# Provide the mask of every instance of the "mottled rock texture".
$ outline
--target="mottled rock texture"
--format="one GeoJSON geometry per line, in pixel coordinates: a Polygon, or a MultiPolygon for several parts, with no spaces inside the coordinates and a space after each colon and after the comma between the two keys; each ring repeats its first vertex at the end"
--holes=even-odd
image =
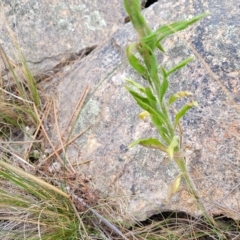
{"type": "MultiPolygon", "coordinates": [[[[236,9],[236,1],[218,1],[214,0],[204,1],[165,1],[153,5],[145,11],[145,15],[151,27],[156,28],[163,24],[182,19],[187,19],[203,12],[210,11],[211,15],[192,27],[166,40],[164,44],[166,55],[159,54],[159,60],[168,68],[192,54],[196,59],[185,68],[171,77],[171,91],[188,90],[193,92],[200,106],[188,113],[183,122],[184,134],[184,141],[189,171],[198,189],[204,203],[208,211],[213,214],[226,214],[235,218],[239,218],[240,194],[239,189],[240,185],[239,180],[240,160],[239,153],[240,145],[239,141],[240,131],[240,93],[239,72],[240,60],[239,55],[240,43],[239,34],[240,30],[239,5],[236,9]]],[[[127,145],[137,138],[155,136],[156,132],[148,122],[141,122],[137,116],[140,110],[124,88],[123,78],[127,77],[143,81],[127,64],[125,54],[125,47],[137,38],[129,22],[114,34],[107,43],[97,49],[83,60],[78,62],[61,82],[58,89],[59,93],[59,114],[60,124],[63,129],[67,121],[66,116],[70,116],[74,106],[86,85],[91,86],[92,92],[97,88],[83,110],[75,126],[75,134],[91,124],[91,129],[76,142],[81,150],[80,157],[75,147],[68,150],[73,162],[80,162],[86,160],[93,160],[87,164],[78,165],[79,171],[92,175],[93,182],[98,190],[107,196],[120,195],[128,201],[128,211],[140,220],[164,210],[180,210],[196,215],[200,214],[192,198],[188,193],[183,185],[178,193],[171,200],[167,205],[164,200],[169,185],[178,172],[162,153],[141,147],[128,149],[127,145]]],[[[180,101],[175,107],[182,106],[180,101]]]]}
{"type": "Polygon", "coordinates": [[[31,68],[35,73],[44,72],[51,70],[56,66],[80,55],[84,49],[97,45],[101,43],[120,26],[124,23],[125,13],[122,1],[115,0],[111,1],[101,0],[91,0],[93,1],[81,0],[74,1],[68,0],[53,1],[43,0],[39,1],[31,0],[15,0],[17,1],[2,0],[0,3],[0,43],[8,54],[14,58],[14,48],[9,36],[9,32],[6,29],[6,23],[12,29],[23,52],[31,68]]]}

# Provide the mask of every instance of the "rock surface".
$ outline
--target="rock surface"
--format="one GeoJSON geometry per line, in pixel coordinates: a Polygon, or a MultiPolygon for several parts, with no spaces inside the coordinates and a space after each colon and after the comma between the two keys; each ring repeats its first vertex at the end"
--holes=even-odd
{"type": "MultiPolygon", "coordinates": [[[[186,1],[170,1],[166,0],[153,5],[145,11],[146,18],[152,27],[156,28],[163,24],[192,17],[203,12],[210,11],[211,15],[192,27],[166,40],[164,44],[167,55],[159,55],[159,59],[168,68],[190,55],[195,55],[195,60],[184,69],[175,74],[171,79],[171,91],[182,90],[188,90],[193,92],[199,105],[186,116],[183,121],[185,145],[189,170],[208,211],[213,214],[224,214],[239,219],[240,194],[239,190],[240,150],[240,86],[239,81],[240,51],[240,33],[239,10],[235,8],[236,2],[232,0],[186,1]]],[[[137,116],[141,111],[124,88],[124,77],[135,79],[141,78],[130,68],[125,59],[125,47],[136,39],[136,35],[130,24],[126,24],[111,37],[108,42],[72,67],[69,74],[62,79],[58,88],[59,96],[59,111],[60,127],[64,128],[73,109],[85,86],[90,85],[93,94],[85,106],[74,128],[75,135],[91,124],[91,129],[76,141],[81,151],[81,156],[73,146],[68,149],[68,153],[74,163],[78,163],[78,170],[92,176],[94,186],[107,196],[121,196],[128,204],[127,211],[139,220],[145,219],[151,215],[166,210],[178,210],[197,215],[202,214],[197,209],[192,198],[183,186],[167,205],[165,201],[168,186],[178,173],[177,169],[166,158],[162,153],[141,147],[136,147],[131,149],[127,147],[132,141],[141,137],[149,137],[157,135],[150,123],[140,121],[137,116]],[[80,162],[86,160],[93,160],[85,165],[80,162]]]]}
{"type": "Polygon", "coordinates": [[[12,29],[17,40],[31,68],[34,73],[44,72],[45,74],[61,63],[71,60],[81,55],[84,49],[88,49],[105,41],[108,36],[114,32],[124,23],[125,13],[122,1],[115,0],[111,1],[101,0],[96,0],[88,1],[84,0],[72,1],[68,0],[52,1],[44,0],[40,1],[30,0],[21,0],[15,1],[3,0],[0,4],[0,43],[8,54],[14,58],[14,48],[7,29],[6,24],[12,29]]]}

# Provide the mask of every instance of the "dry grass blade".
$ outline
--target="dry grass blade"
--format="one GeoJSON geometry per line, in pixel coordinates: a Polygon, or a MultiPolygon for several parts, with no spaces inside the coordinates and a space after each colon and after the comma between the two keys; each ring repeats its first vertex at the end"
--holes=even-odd
{"type": "MultiPolygon", "coordinates": [[[[63,131],[61,135],[62,136],[61,139],[66,133],[66,132],[70,125],[73,126],[77,119],[80,113],[80,112],[82,109],[83,104],[86,99],[87,95],[89,92],[90,91],[90,87],[86,87],[83,92],[83,93],[80,97],[76,105],[75,106],[75,107],[72,114],[69,119],[64,130],[63,131]],[[73,121],[74,116],[75,118],[73,121]]],[[[68,139],[69,138],[71,134],[71,129],[68,135],[68,139]]]]}
{"type": "Polygon", "coordinates": [[[32,169],[34,169],[34,167],[29,163],[25,160],[13,152],[9,150],[3,146],[0,146],[0,150],[1,148],[3,153],[4,152],[8,153],[8,154],[13,156],[17,159],[22,163],[25,165],[26,165],[32,169]]]}
{"type": "Polygon", "coordinates": [[[22,177],[29,179],[35,182],[41,186],[45,187],[50,190],[51,190],[68,199],[70,198],[69,195],[59,189],[48,183],[24,171],[9,164],[1,160],[0,161],[0,166],[4,168],[21,176],[22,177]]]}
{"type": "Polygon", "coordinates": [[[61,161],[62,166],[64,166],[68,172],[72,172],[71,171],[66,165],[61,158],[57,151],[56,151],[54,146],[46,131],[44,126],[41,122],[40,116],[37,114],[38,120],[40,122],[41,128],[48,142],[53,150],[56,154],[56,155],[58,159],[60,163],[61,161]]]}
{"type": "Polygon", "coordinates": [[[31,143],[29,145],[27,151],[25,155],[25,159],[29,159],[29,157],[31,150],[33,146],[33,143],[36,142],[35,140],[40,133],[41,131],[41,126],[43,126],[43,124],[42,124],[45,118],[47,118],[48,115],[50,110],[51,102],[47,102],[45,106],[42,109],[43,114],[42,114],[43,116],[40,120],[39,124],[36,127],[35,133],[33,134],[31,143]]]}
{"type": "MultiPolygon", "coordinates": [[[[68,145],[72,143],[86,132],[91,126],[89,126],[81,132],[76,136],[73,138],[68,142],[63,145],[64,148],[68,146],[68,145]]],[[[52,157],[55,155],[59,152],[63,150],[61,146],[60,148],[57,149],[42,161],[38,166],[39,167],[40,167],[45,163],[52,157]]]]}
{"type": "Polygon", "coordinates": [[[55,101],[53,101],[53,105],[54,113],[55,121],[56,129],[60,142],[61,146],[64,156],[65,159],[66,157],[66,160],[70,169],[71,169],[72,173],[72,174],[76,174],[76,172],[69,160],[65,150],[64,145],[62,141],[62,137],[61,139],[58,123],[56,110],[55,101]]]}

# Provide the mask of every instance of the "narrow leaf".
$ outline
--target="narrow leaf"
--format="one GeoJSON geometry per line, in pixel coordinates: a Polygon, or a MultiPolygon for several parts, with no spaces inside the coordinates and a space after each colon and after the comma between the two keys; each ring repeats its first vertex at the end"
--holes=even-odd
{"type": "Polygon", "coordinates": [[[185,66],[191,61],[195,58],[189,57],[191,58],[188,58],[184,60],[175,66],[167,72],[167,76],[168,76],[179,69],[184,67],[185,66]]]}
{"type": "Polygon", "coordinates": [[[146,69],[134,55],[132,52],[135,48],[136,49],[138,43],[133,43],[128,46],[127,46],[126,50],[126,54],[129,62],[132,67],[141,75],[146,79],[149,79],[148,74],[146,69]]]}
{"type": "Polygon", "coordinates": [[[185,29],[189,26],[193,24],[204,17],[208,16],[211,13],[206,13],[199,15],[189,20],[186,20],[175,22],[171,24],[163,26],[156,30],[155,33],[160,36],[158,39],[157,43],[158,43],[164,39],[166,37],[172,34],[185,29]]]}
{"type": "Polygon", "coordinates": [[[180,120],[186,113],[186,112],[192,108],[192,107],[197,106],[198,106],[197,102],[195,101],[193,101],[189,103],[184,105],[179,111],[176,115],[175,120],[175,121],[174,125],[175,129],[180,120]]]}
{"type": "Polygon", "coordinates": [[[177,99],[182,98],[188,97],[192,97],[194,95],[190,92],[186,91],[181,91],[179,92],[178,92],[173,95],[169,98],[169,106],[177,100],[177,99]]]}
{"type": "Polygon", "coordinates": [[[168,189],[167,195],[165,201],[168,203],[173,195],[178,191],[180,185],[182,174],[179,174],[173,181],[170,185],[168,189]]]}
{"type": "Polygon", "coordinates": [[[167,149],[167,153],[169,154],[170,159],[173,159],[174,153],[175,148],[178,146],[179,142],[177,136],[174,136],[170,144],[167,149]]]}
{"type": "Polygon", "coordinates": [[[156,42],[156,46],[161,52],[165,53],[165,51],[161,44],[160,43],[159,41],[157,44],[156,42]]]}
{"type": "Polygon", "coordinates": [[[210,13],[206,12],[208,13],[201,14],[189,20],[184,20],[172,23],[172,24],[162,26],[159,28],[154,32],[148,35],[141,39],[141,41],[147,42],[151,41],[156,38],[157,38],[156,46],[158,46],[159,42],[163,40],[166,37],[170,35],[179,31],[183,30],[189,26],[193,24],[204,17],[208,16],[210,13]]]}
{"type": "Polygon", "coordinates": [[[151,88],[147,87],[146,89],[145,87],[145,93],[147,97],[149,100],[150,104],[152,108],[157,110],[158,109],[158,105],[156,97],[153,95],[151,88]]]}
{"type": "Polygon", "coordinates": [[[162,102],[165,94],[168,88],[168,83],[167,74],[166,70],[162,67],[161,67],[163,79],[162,83],[159,90],[159,97],[161,102],[162,102]]]}
{"type": "Polygon", "coordinates": [[[132,80],[127,78],[123,79],[130,84],[138,89],[142,92],[145,92],[145,88],[143,86],[132,80]]]}
{"type": "Polygon", "coordinates": [[[133,97],[140,107],[145,110],[149,112],[149,113],[157,116],[161,122],[167,126],[167,120],[165,115],[157,109],[156,109],[152,107],[155,103],[153,101],[149,100],[146,98],[142,96],[127,86],[125,86],[125,87],[133,97]]]}
{"type": "Polygon", "coordinates": [[[169,144],[171,142],[170,138],[171,139],[170,133],[169,132],[166,127],[162,126],[160,126],[157,128],[161,135],[164,140],[169,144]]]}
{"type": "Polygon", "coordinates": [[[156,101],[156,99],[152,92],[151,88],[147,87],[146,89],[145,87],[145,94],[147,95],[148,99],[150,99],[154,101],[156,101]]]}
{"type": "Polygon", "coordinates": [[[163,140],[168,144],[170,144],[171,140],[170,140],[171,138],[169,136],[169,132],[166,127],[163,126],[163,122],[155,115],[151,114],[151,118],[153,125],[157,128],[158,132],[163,140]]]}
{"type": "Polygon", "coordinates": [[[148,148],[158,149],[164,152],[168,151],[167,150],[167,147],[163,144],[157,139],[153,138],[149,138],[147,139],[139,139],[130,144],[129,147],[130,148],[138,144],[148,148]]]}
{"type": "Polygon", "coordinates": [[[144,18],[141,12],[141,5],[139,0],[124,0],[124,5],[126,10],[129,15],[133,26],[136,30],[139,36],[139,38],[141,38],[151,33],[151,31],[144,18]]]}

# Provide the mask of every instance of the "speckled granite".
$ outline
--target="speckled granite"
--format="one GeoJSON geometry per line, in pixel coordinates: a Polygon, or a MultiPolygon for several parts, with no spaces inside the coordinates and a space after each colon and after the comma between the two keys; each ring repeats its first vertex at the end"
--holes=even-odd
{"type": "MultiPolygon", "coordinates": [[[[189,112],[183,121],[185,145],[189,170],[207,209],[213,214],[224,214],[240,220],[239,210],[240,202],[240,149],[240,84],[239,80],[240,56],[240,1],[230,0],[198,0],[188,1],[162,0],[160,4],[155,4],[145,11],[146,17],[151,26],[155,28],[163,24],[182,19],[189,18],[203,12],[210,11],[211,15],[189,29],[166,40],[164,44],[167,55],[159,55],[159,60],[169,67],[190,55],[195,55],[195,60],[184,69],[172,76],[171,81],[171,91],[182,89],[192,91],[200,106],[189,112]]],[[[105,196],[122,196],[128,203],[128,212],[140,220],[164,210],[180,210],[196,215],[202,214],[197,210],[193,200],[183,185],[178,193],[171,200],[169,204],[164,203],[168,186],[173,179],[177,175],[177,171],[164,155],[159,152],[139,147],[128,149],[127,147],[134,139],[157,135],[149,122],[140,122],[137,116],[140,110],[124,88],[122,78],[127,77],[134,79],[140,79],[127,64],[124,52],[126,45],[135,40],[136,36],[130,24],[126,24],[112,36],[107,43],[98,48],[91,54],[71,68],[68,74],[58,80],[62,81],[58,87],[59,95],[59,119],[61,128],[64,128],[73,109],[85,86],[90,85],[92,91],[100,84],[98,88],[85,107],[74,129],[75,135],[91,123],[91,128],[86,134],[77,140],[78,150],[73,146],[68,149],[68,154],[74,163],[80,163],[86,160],[93,160],[86,164],[77,164],[76,168],[87,175],[91,175],[96,188],[105,196]]],[[[80,37],[74,34],[75,38],[80,37]]]]}
{"type": "Polygon", "coordinates": [[[81,0],[74,1],[68,0],[52,1],[44,0],[40,1],[32,0],[15,0],[17,1],[0,0],[0,43],[8,54],[13,57],[14,53],[12,45],[9,39],[9,35],[6,29],[6,23],[3,16],[4,13],[10,28],[12,29],[31,68],[36,73],[41,73],[50,70],[58,64],[65,61],[73,55],[81,54],[81,50],[102,43],[108,36],[114,32],[124,23],[125,13],[122,1],[115,0],[111,1],[103,0],[91,0],[93,1],[81,0]]]}

